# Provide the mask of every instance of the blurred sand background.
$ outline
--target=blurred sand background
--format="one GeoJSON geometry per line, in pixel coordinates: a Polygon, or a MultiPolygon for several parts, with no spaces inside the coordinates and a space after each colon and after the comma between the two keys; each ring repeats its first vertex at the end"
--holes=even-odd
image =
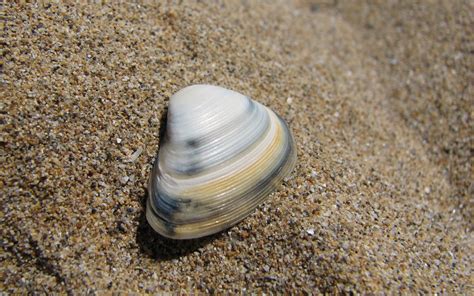
{"type": "Polygon", "coordinates": [[[5,292],[56,292],[101,294],[107,292],[158,293],[166,291],[185,293],[194,292],[361,292],[473,294],[473,227],[474,5],[472,1],[312,1],[164,1],[154,4],[69,5],[3,3],[0,118],[1,196],[1,290],[5,292]],[[145,186],[159,145],[159,132],[170,95],[183,87],[195,83],[211,83],[239,91],[268,106],[288,121],[297,142],[298,164],[291,177],[248,218],[224,232],[203,239],[187,241],[169,241],[154,233],[144,219],[145,186]]]}

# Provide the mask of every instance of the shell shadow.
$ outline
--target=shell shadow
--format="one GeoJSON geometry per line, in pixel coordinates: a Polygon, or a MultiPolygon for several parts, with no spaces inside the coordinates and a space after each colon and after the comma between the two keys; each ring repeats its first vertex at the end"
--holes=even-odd
{"type": "MultiPolygon", "coordinates": [[[[206,245],[221,236],[224,231],[208,236],[202,238],[185,240],[176,240],[164,237],[153,230],[153,229],[148,223],[146,217],[146,202],[148,198],[148,189],[147,189],[144,196],[142,196],[140,201],[142,208],[136,233],[136,242],[138,245],[141,252],[151,258],[164,261],[176,259],[191,253],[206,245]]],[[[166,106],[160,119],[159,140],[160,138],[156,155],[157,155],[161,144],[165,141],[166,133],[165,135],[167,120],[167,108],[166,106]]]]}

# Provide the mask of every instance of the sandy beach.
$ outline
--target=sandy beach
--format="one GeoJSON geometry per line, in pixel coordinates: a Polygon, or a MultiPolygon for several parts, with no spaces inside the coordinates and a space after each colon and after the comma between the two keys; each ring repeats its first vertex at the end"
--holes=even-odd
{"type": "Polygon", "coordinates": [[[340,293],[434,294],[473,295],[474,219],[473,153],[474,141],[474,3],[468,0],[414,1],[248,1],[167,1],[151,4],[3,4],[0,119],[1,255],[1,292],[16,294],[104,294],[108,293],[149,294],[303,293],[307,294],[340,293]],[[175,241],[156,234],[145,220],[146,186],[158,149],[169,97],[182,87],[204,82],[238,91],[271,108],[287,121],[296,141],[298,158],[295,170],[249,217],[223,232],[201,239],[175,241]]]}

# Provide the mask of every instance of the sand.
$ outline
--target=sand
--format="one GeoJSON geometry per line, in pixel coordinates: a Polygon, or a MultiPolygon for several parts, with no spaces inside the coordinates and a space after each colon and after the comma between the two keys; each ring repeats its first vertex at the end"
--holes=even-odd
{"type": "Polygon", "coordinates": [[[114,292],[139,293],[290,293],[426,293],[473,294],[473,156],[474,6],[472,1],[328,1],[226,1],[208,2],[168,1],[157,4],[56,5],[4,3],[2,25],[0,175],[2,210],[1,292],[36,293],[100,294],[114,292]],[[183,87],[196,83],[211,83],[239,91],[272,108],[288,122],[297,142],[298,162],[291,176],[249,217],[228,230],[206,238],[188,241],[173,241],[156,235],[143,217],[147,182],[159,143],[159,133],[170,95],[183,87]]]}

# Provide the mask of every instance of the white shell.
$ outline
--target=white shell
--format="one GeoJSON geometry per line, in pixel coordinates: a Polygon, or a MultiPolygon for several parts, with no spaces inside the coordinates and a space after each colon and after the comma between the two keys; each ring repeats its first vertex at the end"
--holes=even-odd
{"type": "Polygon", "coordinates": [[[268,108],[237,92],[211,85],[193,85],[179,91],[170,98],[165,139],[162,144],[149,183],[149,197],[147,205],[147,219],[154,230],[166,237],[177,239],[197,238],[224,230],[246,217],[266,198],[293,169],[296,159],[294,143],[291,133],[283,120],[268,108]]]}

